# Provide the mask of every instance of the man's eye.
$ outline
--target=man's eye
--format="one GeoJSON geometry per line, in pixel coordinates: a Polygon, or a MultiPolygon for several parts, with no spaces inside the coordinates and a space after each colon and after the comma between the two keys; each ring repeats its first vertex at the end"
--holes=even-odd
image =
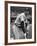
{"type": "Polygon", "coordinates": [[[29,21],[30,21],[30,19],[26,19],[29,21]]]}

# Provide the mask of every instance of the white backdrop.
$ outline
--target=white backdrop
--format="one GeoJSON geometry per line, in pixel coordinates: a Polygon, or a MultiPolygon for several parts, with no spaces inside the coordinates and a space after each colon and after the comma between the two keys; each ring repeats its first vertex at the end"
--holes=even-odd
{"type": "MultiPolygon", "coordinates": [[[[5,17],[4,16],[5,16],[5,8],[4,7],[5,4],[4,4],[4,0],[0,0],[0,46],[4,46],[4,41],[5,39],[4,39],[4,32],[6,31],[4,29],[5,29],[5,25],[4,25],[5,23],[4,23],[5,21],[4,20],[5,20],[5,17]]],[[[36,44],[20,44],[20,45],[13,45],[13,46],[37,46],[37,43],[36,44]]],[[[26,1],[26,2],[36,2],[37,3],[37,0],[29,0],[29,1],[26,0],[19,0],[19,1],[25,2],[26,1]]],[[[36,30],[36,39],[37,39],[37,30],[36,30]]],[[[36,18],[36,26],[37,26],[37,18],[36,18]]],[[[15,1],[18,1],[18,0],[15,0],[15,1]]],[[[36,11],[37,11],[37,8],[36,8],[36,11]]],[[[13,0],[14,1],[14,0],[13,0]]],[[[37,6],[37,5],[36,5],[37,6]]],[[[37,13],[36,13],[37,14],[37,13]]],[[[37,16],[37,15],[36,16],[37,16]]]]}

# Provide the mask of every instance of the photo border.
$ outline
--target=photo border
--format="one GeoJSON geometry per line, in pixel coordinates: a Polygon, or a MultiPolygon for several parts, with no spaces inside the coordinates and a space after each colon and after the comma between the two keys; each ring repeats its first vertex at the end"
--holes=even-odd
{"type": "Polygon", "coordinates": [[[9,1],[5,1],[5,45],[9,45],[20,44],[27,44],[31,43],[36,43],[36,3],[28,2],[21,2],[9,1]],[[8,3],[12,3],[19,4],[27,4],[31,5],[29,4],[34,5],[34,9],[35,13],[34,11],[34,18],[35,16],[34,21],[34,32],[35,30],[34,35],[34,42],[33,41],[31,42],[24,42],[12,43],[8,43],[8,3]]]}

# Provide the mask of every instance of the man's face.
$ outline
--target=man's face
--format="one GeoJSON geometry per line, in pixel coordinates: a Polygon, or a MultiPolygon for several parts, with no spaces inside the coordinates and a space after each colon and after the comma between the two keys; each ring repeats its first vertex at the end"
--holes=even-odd
{"type": "Polygon", "coordinates": [[[24,14],[23,13],[20,17],[21,25],[23,25],[25,27],[26,25],[26,28],[29,23],[30,23],[29,16],[27,16],[24,14]]]}
{"type": "Polygon", "coordinates": [[[24,21],[24,26],[28,27],[26,26],[30,23],[29,18],[30,17],[26,17],[24,21]]]}

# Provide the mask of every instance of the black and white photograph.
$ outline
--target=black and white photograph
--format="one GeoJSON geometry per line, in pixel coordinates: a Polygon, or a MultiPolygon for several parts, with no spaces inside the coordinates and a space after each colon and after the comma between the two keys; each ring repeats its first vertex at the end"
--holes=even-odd
{"type": "Polygon", "coordinates": [[[6,44],[16,44],[29,43],[35,43],[36,41],[36,17],[35,19],[36,15],[36,4],[34,3],[21,2],[6,2],[5,6],[6,4],[5,8],[6,12],[5,10],[5,25],[6,23],[5,30],[6,30],[5,33],[5,37],[6,41],[5,39],[6,44]]]}
{"type": "Polygon", "coordinates": [[[10,9],[10,13],[11,11],[10,16],[10,38],[17,39],[32,39],[32,8],[30,7],[15,7],[11,6],[10,9]]]}

